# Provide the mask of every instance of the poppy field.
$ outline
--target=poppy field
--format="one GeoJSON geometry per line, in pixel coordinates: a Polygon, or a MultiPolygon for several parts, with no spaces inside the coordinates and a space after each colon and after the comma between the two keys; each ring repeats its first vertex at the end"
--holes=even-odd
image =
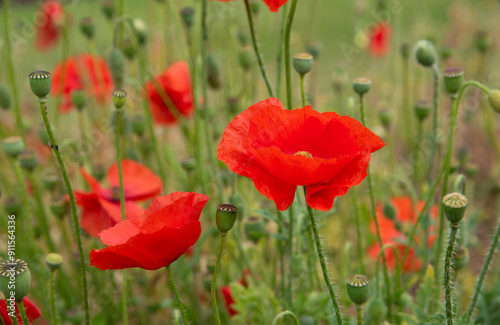
{"type": "Polygon", "coordinates": [[[496,258],[500,233],[500,151],[499,128],[500,98],[498,1],[324,0],[1,0],[0,8],[0,325],[29,324],[156,324],[431,325],[500,325],[500,266],[496,258]]]}

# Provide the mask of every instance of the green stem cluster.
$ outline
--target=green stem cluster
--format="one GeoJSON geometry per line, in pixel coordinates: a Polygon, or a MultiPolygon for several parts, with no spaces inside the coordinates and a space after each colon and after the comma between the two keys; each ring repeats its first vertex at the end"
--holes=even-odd
{"type": "Polygon", "coordinates": [[[182,316],[183,322],[185,324],[189,324],[187,314],[185,310],[185,308],[180,297],[180,295],[174,280],[173,275],[171,271],[170,265],[167,265],[166,267],[169,278],[170,283],[174,292],[174,294],[177,304],[182,316]]]}

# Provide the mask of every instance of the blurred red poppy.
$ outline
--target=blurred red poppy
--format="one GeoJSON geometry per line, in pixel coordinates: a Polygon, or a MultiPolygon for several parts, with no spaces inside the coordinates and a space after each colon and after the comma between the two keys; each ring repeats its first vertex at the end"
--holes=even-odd
{"type": "Polygon", "coordinates": [[[230,316],[236,315],[238,313],[232,307],[232,306],[235,302],[232,296],[230,286],[225,286],[221,287],[221,290],[227,310],[230,316]]]}
{"type": "Polygon", "coordinates": [[[209,198],[205,195],[192,192],[175,192],[168,195],[156,198],[141,217],[122,221],[113,227],[103,231],[100,234],[101,241],[108,246],[103,249],[90,251],[90,264],[102,270],[132,268],[137,267],[149,270],[155,270],[169,265],[186,252],[188,248],[195,244],[201,234],[201,226],[199,220],[200,215],[209,198]]]}
{"type": "Polygon", "coordinates": [[[35,46],[40,51],[45,51],[56,45],[60,37],[61,31],[61,27],[63,23],[64,15],[63,7],[58,1],[52,0],[48,0],[43,3],[38,14],[39,19],[36,27],[35,46]]]}
{"type": "Polygon", "coordinates": [[[335,197],[343,195],[353,186],[360,184],[365,177],[371,154],[385,145],[381,139],[354,119],[331,112],[318,113],[309,106],[294,110],[285,110],[279,100],[272,98],[253,105],[235,118],[226,129],[218,149],[218,158],[227,164],[232,171],[240,175],[251,178],[259,192],[274,201],[280,211],[286,210],[293,202],[297,186],[305,186],[307,191],[307,202],[312,208],[324,211],[331,209],[335,197]]]}
{"type": "Polygon", "coordinates": [[[173,124],[177,121],[175,115],[180,115],[188,118],[193,112],[193,99],[190,73],[188,65],[184,60],[173,64],[160,74],[155,77],[156,81],[148,81],[146,84],[146,90],[148,97],[152,114],[157,124],[173,124]],[[169,101],[176,107],[169,107],[169,101]],[[171,110],[175,110],[173,114],[171,110]]]}
{"type": "MultiPolygon", "coordinates": [[[[269,7],[270,11],[277,12],[281,6],[282,6],[289,0],[263,0],[264,3],[269,7]]],[[[228,2],[234,0],[211,0],[213,1],[228,2]]]]}
{"type": "Polygon", "coordinates": [[[377,56],[377,57],[386,55],[388,53],[390,46],[391,27],[388,23],[380,22],[375,25],[370,36],[370,52],[373,56],[377,56]]]}
{"type": "Polygon", "coordinates": [[[93,97],[101,104],[105,103],[107,98],[109,98],[113,88],[113,84],[110,70],[105,60],[99,57],[94,57],[88,53],[82,55],[68,58],[65,65],[61,62],[57,64],[52,74],[52,93],[56,96],[64,96],[64,99],[59,108],[61,112],[67,112],[71,110],[72,106],[71,95],[72,91],[76,90],[85,89],[89,97],[93,97]]]}
{"type": "MultiPolygon", "coordinates": [[[[23,302],[25,307],[27,316],[31,325],[37,319],[41,316],[41,312],[28,298],[24,298],[23,302]]],[[[0,315],[3,321],[3,325],[13,325],[12,319],[9,315],[9,311],[7,308],[7,301],[4,299],[0,299],[0,315]]],[[[23,325],[23,323],[17,306],[17,304],[15,308],[16,312],[16,317],[19,324],[23,325]]]]}
{"type": "MultiPolygon", "coordinates": [[[[81,227],[91,236],[96,236],[103,230],[111,227],[122,220],[119,192],[119,184],[117,163],[114,163],[108,171],[107,177],[109,184],[112,187],[108,189],[102,188],[96,180],[82,169],[81,172],[91,189],[91,193],[87,193],[76,191],[74,193],[77,204],[82,207],[82,212],[80,220],[81,227]]],[[[129,160],[122,160],[122,165],[125,199],[126,215],[127,219],[133,219],[142,215],[144,211],[136,202],[153,198],[161,193],[163,187],[162,180],[146,167],[136,162],[129,160]]]]}
{"type": "MultiPolygon", "coordinates": [[[[407,238],[405,234],[410,232],[419,215],[426,202],[420,201],[416,204],[416,210],[410,197],[394,197],[391,202],[396,212],[395,220],[391,220],[384,215],[382,206],[378,206],[376,212],[381,234],[383,244],[391,244],[397,247],[400,258],[402,258],[407,247],[406,244],[407,238]]],[[[422,265],[422,261],[417,257],[413,248],[411,248],[406,262],[403,269],[405,271],[417,271],[421,269],[422,265]]],[[[434,207],[430,209],[431,223],[429,230],[429,235],[427,243],[428,247],[432,247],[435,240],[435,228],[432,222],[437,216],[438,212],[438,208],[434,207]]],[[[386,260],[389,268],[394,269],[396,265],[395,255],[393,249],[385,249],[386,260]]],[[[368,253],[372,258],[376,260],[380,253],[380,247],[377,242],[368,248],[368,253]]],[[[371,231],[375,236],[376,230],[373,220],[370,226],[371,231]]],[[[418,237],[414,240],[418,243],[418,237]]]]}

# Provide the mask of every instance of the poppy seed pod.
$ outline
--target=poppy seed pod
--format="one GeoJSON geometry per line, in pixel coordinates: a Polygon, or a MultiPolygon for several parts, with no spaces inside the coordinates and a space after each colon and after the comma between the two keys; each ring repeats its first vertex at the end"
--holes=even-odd
{"type": "Polygon", "coordinates": [[[416,117],[421,121],[425,120],[429,115],[431,110],[431,106],[429,102],[428,101],[420,100],[415,104],[415,105],[414,109],[416,117]]]}
{"type": "Polygon", "coordinates": [[[436,51],[433,44],[430,41],[426,40],[421,40],[416,43],[414,50],[415,57],[418,63],[425,67],[430,67],[436,62],[437,56],[436,51]]]}
{"type": "Polygon", "coordinates": [[[489,93],[488,100],[488,101],[491,107],[498,113],[500,113],[500,90],[493,90],[489,93]]]}
{"type": "Polygon", "coordinates": [[[108,20],[112,20],[113,16],[114,17],[116,9],[113,0],[104,0],[102,3],[101,10],[104,15],[108,20]]]}
{"type": "Polygon", "coordinates": [[[460,90],[461,89],[464,78],[464,73],[463,69],[459,68],[447,68],[443,73],[444,83],[447,90],[450,94],[457,94],[460,90]]]}
{"type": "Polygon", "coordinates": [[[221,204],[217,206],[216,215],[216,222],[217,226],[221,233],[225,234],[233,227],[236,220],[238,208],[234,206],[227,204],[221,204]]]}
{"type": "Polygon", "coordinates": [[[48,253],[46,257],[46,264],[48,268],[52,271],[59,269],[63,262],[63,258],[60,254],[56,253],[48,253]]]}
{"type": "Polygon", "coordinates": [[[491,39],[487,31],[478,31],[476,34],[475,41],[475,45],[478,51],[482,52],[480,53],[485,53],[491,46],[491,39]]]}
{"type": "Polygon", "coordinates": [[[0,85],[0,108],[7,110],[8,109],[11,107],[12,103],[11,95],[9,90],[4,84],[0,85]]]}
{"type": "Polygon", "coordinates": [[[462,194],[458,193],[452,193],[443,197],[442,202],[445,214],[447,219],[453,224],[457,224],[463,219],[468,202],[467,197],[462,194]]]}
{"type": "Polygon", "coordinates": [[[30,86],[32,91],[36,96],[40,98],[44,98],[50,93],[51,87],[51,76],[49,72],[45,71],[38,71],[30,73],[29,78],[30,86]]]}
{"type": "Polygon", "coordinates": [[[27,264],[24,260],[17,259],[15,260],[5,260],[0,263],[0,290],[3,292],[4,296],[8,298],[12,296],[12,292],[16,302],[19,302],[23,300],[23,298],[27,296],[30,290],[31,284],[31,274],[27,264]]]}
{"type": "Polygon", "coordinates": [[[367,78],[362,77],[360,78],[356,78],[353,82],[353,88],[355,92],[359,95],[363,95],[369,91],[371,87],[371,80],[367,78]]]}
{"type": "Polygon", "coordinates": [[[293,65],[296,72],[303,76],[309,72],[310,72],[313,66],[313,57],[311,54],[307,53],[299,53],[294,56],[293,61],[293,65]]]}
{"type": "Polygon", "coordinates": [[[148,34],[148,29],[146,24],[143,20],[139,19],[135,19],[134,18],[132,23],[135,35],[136,36],[138,40],[140,45],[144,45],[146,43],[148,34]]]}
{"type": "Polygon", "coordinates": [[[253,242],[256,244],[265,232],[265,224],[264,220],[261,216],[255,215],[249,217],[245,219],[244,226],[244,230],[247,238],[253,242]]]}
{"type": "Polygon", "coordinates": [[[385,128],[389,128],[390,125],[392,121],[392,115],[390,111],[391,110],[385,109],[379,112],[379,118],[382,124],[385,128]]]}
{"type": "Polygon", "coordinates": [[[25,145],[24,142],[21,137],[17,136],[10,136],[8,137],[3,139],[2,144],[2,148],[7,155],[13,158],[16,158],[25,149],[25,145]]]}
{"type": "Polygon", "coordinates": [[[69,209],[68,202],[63,198],[65,197],[53,197],[51,200],[49,208],[54,215],[55,216],[59,218],[63,218],[67,213],[69,209]]]}
{"type": "Polygon", "coordinates": [[[92,18],[90,17],[83,17],[80,21],[80,30],[84,36],[85,36],[89,39],[91,39],[94,37],[95,31],[95,26],[92,18]]]}
{"type": "Polygon", "coordinates": [[[348,277],[346,281],[347,287],[346,285],[348,295],[351,301],[357,305],[361,305],[365,303],[369,298],[370,292],[369,280],[367,276],[360,274],[355,274],[348,277]]]}
{"type": "Polygon", "coordinates": [[[121,47],[121,49],[124,55],[130,60],[131,60],[135,57],[136,51],[131,40],[129,38],[125,38],[122,42],[121,47]]]}
{"type": "Polygon", "coordinates": [[[108,61],[112,76],[114,84],[117,88],[121,88],[123,84],[124,77],[125,73],[125,68],[126,60],[124,55],[122,51],[118,48],[114,48],[111,52],[108,61]]]}
{"type": "Polygon", "coordinates": [[[181,17],[184,24],[187,28],[189,28],[194,24],[195,18],[195,9],[192,7],[185,7],[181,9],[181,17]]]}
{"type": "Polygon", "coordinates": [[[25,149],[20,155],[19,153],[18,159],[20,166],[24,169],[30,172],[31,172],[35,169],[38,164],[38,158],[35,151],[31,149],[25,149]]]}
{"type": "Polygon", "coordinates": [[[81,111],[86,105],[87,103],[87,96],[84,90],[80,89],[81,90],[74,90],[71,94],[72,102],[75,107],[79,110],[81,111]]]}
{"type": "Polygon", "coordinates": [[[240,49],[239,54],[239,61],[240,65],[244,70],[248,71],[252,66],[254,59],[253,53],[249,47],[244,47],[240,49]]]}
{"type": "Polygon", "coordinates": [[[113,104],[116,109],[120,109],[125,105],[127,94],[124,90],[120,89],[115,89],[113,92],[113,104]]]}
{"type": "Polygon", "coordinates": [[[323,44],[319,42],[308,42],[306,46],[306,51],[310,54],[316,59],[319,57],[323,49],[323,44]]]}

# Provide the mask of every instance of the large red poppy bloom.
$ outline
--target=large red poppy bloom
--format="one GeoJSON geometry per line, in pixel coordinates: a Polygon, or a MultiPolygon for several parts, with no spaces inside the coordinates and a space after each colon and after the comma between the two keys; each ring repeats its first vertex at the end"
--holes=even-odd
{"type": "Polygon", "coordinates": [[[176,121],[175,112],[185,117],[189,117],[193,112],[193,98],[190,74],[188,65],[184,60],[173,64],[162,73],[153,78],[157,81],[148,81],[146,84],[146,90],[148,97],[152,114],[157,124],[174,124],[176,121]],[[169,101],[175,106],[171,108],[169,101]],[[175,110],[174,115],[171,111],[175,110]]]}
{"type": "Polygon", "coordinates": [[[100,233],[101,242],[108,246],[100,250],[93,249],[90,254],[91,265],[103,270],[132,268],[137,267],[149,270],[155,270],[169,265],[186,252],[188,248],[195,244],[201,233],[201,226],[199,220],[200,215],[209,198],[205,195],[192,192],[175,192],[168,195],[156,198],[141,217],[134,219],[121,221],[115,226],[100,233]]]}
{"type": "MultiPolygon", "coordinates": [[[[82,212],[80,220],[81,227],[91,236],[97,236],[102,230],[110,228],[122,220],[119,193],[119,183],[117,163],[116,163],[110,167],[107,173],[107,178],[111,188],[103,188],[93,177],[89,175],[82,169],[82,174],[91,188],[91,192],[87,193],[75,191],[74,193],[77,204],[82,207],[82,212]]],[[[144,211],[136,202],[153,198],[160,194],[163,186],[161,179],[150,170],[144,166],[136,162],[129,160],[122,160],[122,167],[125,197],[126,218],[131,219],[136,218],[142,215],[144,211]]]]}
{"type": "MultiPolygon", "coordinates": [[[[25,307],[27,316],[31,325],[37,318],[41,317],[41,313],[37,306],[34,305],[28,298],[24,298],[23,302],[25,307]]],[[[3,324],[8,325],[13,325],[12,319],[9,315],[9,311],[7,308],[7,301],[4,299],[0,299],[0,315],[3,321],[3,324]]],[[[17,320],[20,325],[23,325],[22,319],[18,308],[16,304],[15,308],[15,312],[17,320]]]]}
{"type": "Polygon", "coordinates": [[[307,202],[312,208],[324,211],[331,209],[335,197],[344,195],[351,186],[358,185],[365,177],[371,154],[385,145],[380,138],[364,127],[357,121],[347,116],[340,116],[334,112],[318,113],[309,106],[294,110],[285,110],[279,100],[272,98],[253,105],[235,118],[226,129],[218,149],[218,158],[227,164],[232,171],[240,175],[251,178],[259,192],[274,201],[280,211],[286,210],[293,202],[297,186],[305,186],[307,191],[307,202]]]}
{"type": "MultiPolygon", "coordinates": [[[[269,7],[270,11],[277,12],[281,6],[282,6],[289,0],[263,0],[264,3],[269,7]]],[[[228,2],[234,0],[211,0],[213,1],[228,2]]]]}
{"type": "Polygon", "coordinates": [[[377,57],[386,55],[388,53],[390,46],[391,27],[388,23],[380,22],[375,25],[369,38],[370,40],[370,52],[373,56],[377,56],[377,57]]]}
{"type": "Polygon", "coordinates": [[[43,51],[55,46],[60,37],[64,14],[62,5],[57,1],[53,0],[44,1],[39,13],[39,21],[36,25],[36,30],[35,45],[38,50],[43,51]]]}
{"type": "Polygon", "coordinates": [[[57,64],[52,74],[52,93],[57,96],[64,96],[64,100],[59,108],[63,113],[71,110],[72,106],[71,95],[73,90],[78,90],[85,89],[89,97],[94,97],[99,103],[103,104],[110,95],[113,88],[113,84],[110,70],[105,60],[99,57],[94,57],[89,54],[84,54],[76,57],[69,57],[66,61],[66,65],[61,62],[57,64]]]}
{"type": "MultiPolygon", "coordinates": [[[[384,215],[382,206],[377,207],[376,212],[381,234],[383,245],[392,244],[397,248],[400,258],[402,258],[407,247],[405,243],[408,239],[405,233],[409,232],[416,221],[419,214],[423,208],[426,202],[419,201],[414,208],[411,197],[394,197],[391,202],[396,211],[396,215],[393,221],[384,215]]],[[[417,271],[421,269],[422,265],[422,261],[417,257],[413,248],[411,248],[406,262],[403,269],[405,271],[417,271]]],[[[435,228],[431,223],[437,216],[438,209],[434,207],[430,210],[431,222],[429,229],[429,235],[427,243],[428,247],[432,247],[435,240],[435,228]]],[[[393,249],[386,249],[385,254],[388,267],[394,269],[396,265],[396,261],[393,249]]],[[[368,248],[368,253],[372,258],[376,260],[380,253],[380,247],[377,241],[372,246],[368,248]]],[[[371,232],[376,235],[376,228],[373,220],[370,227],[371,232]]],[[[418,237],[416,241],[418,244],[418,237]]]]}

